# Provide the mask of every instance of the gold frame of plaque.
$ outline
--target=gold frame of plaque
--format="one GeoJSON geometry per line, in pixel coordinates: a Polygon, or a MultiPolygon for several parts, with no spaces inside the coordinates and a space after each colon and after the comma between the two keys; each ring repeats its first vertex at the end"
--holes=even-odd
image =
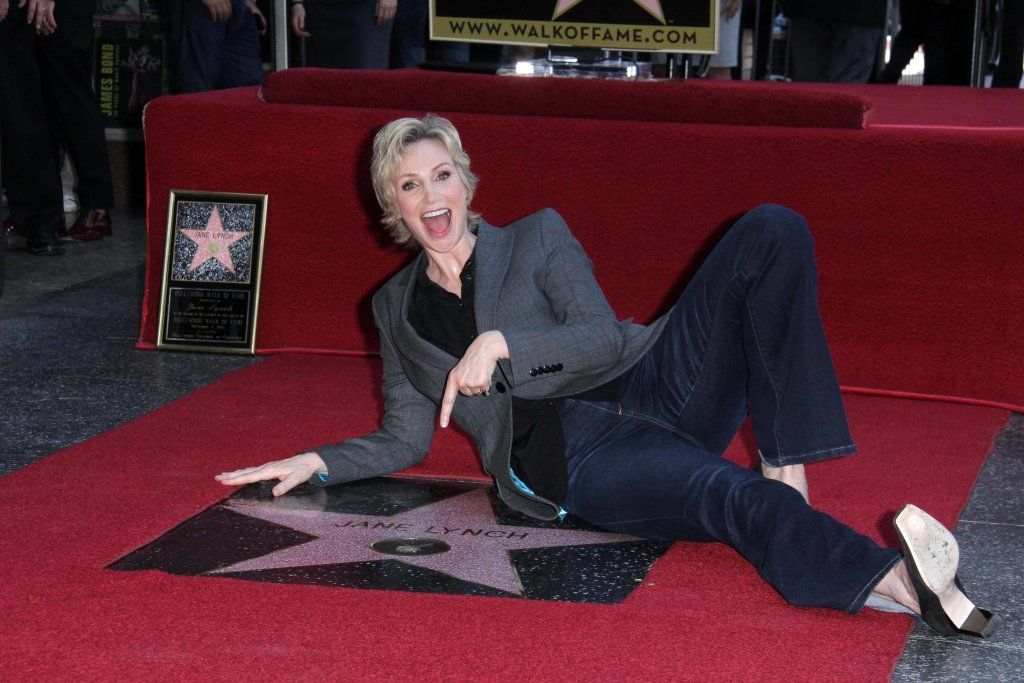
{"type": "Polygon", "coordinates": [[[476,3],[471,0],[429,0],[429,36],[431,40],[442,40],[535,46],[584,47],[629,51],[660,52],[713,53],[718,51],[718,22],[720,14],[720,0],[620,0],[616,3],[605,0],[551,0],[551,14],[538,14],[540,2],[523,6],[514,2],[494,3],[476,3]]]}
{"type": "Polygon", "coordinates": [[[255,351],[268,195],[186,190],[172,190],[169,197],[157,339],[157,348],[162,349],[253,355],[255,351]]]}

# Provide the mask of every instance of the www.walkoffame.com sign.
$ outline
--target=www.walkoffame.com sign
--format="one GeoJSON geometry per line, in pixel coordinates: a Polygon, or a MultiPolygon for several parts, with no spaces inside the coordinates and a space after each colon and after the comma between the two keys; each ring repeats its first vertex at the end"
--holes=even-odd
{"type": "Polygon", "coordinates": [[[484,2],[477,0],[431,0],[431,39],[489,43],[586,47],[623,50],[711,53],[717,50],[718,0],[507,0],[484,2]]]}

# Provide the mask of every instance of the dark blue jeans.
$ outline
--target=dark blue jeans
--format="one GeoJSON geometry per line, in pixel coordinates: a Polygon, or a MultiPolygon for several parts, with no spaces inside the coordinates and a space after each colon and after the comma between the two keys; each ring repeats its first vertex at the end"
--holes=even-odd
{"type": "Polygon", "coordinates": [[[897,551],[884,548],[827,515],[811,508],[794,489],[721,458],[749,409],[762,459],[775,467],[855,453],[817,306],[817,279],[812,239],[801,216],[780,206],[765,205],[750,211],[727,232],[682,294],[657,342],[625,376],[620,402],[599,403],[567,400],[560,407],[570,479],[564,508],[590,522],[615,531],[652,539],[724,542],[732,546],[792,604],[858,612],[875,585],[901,557],[897,551]]]}

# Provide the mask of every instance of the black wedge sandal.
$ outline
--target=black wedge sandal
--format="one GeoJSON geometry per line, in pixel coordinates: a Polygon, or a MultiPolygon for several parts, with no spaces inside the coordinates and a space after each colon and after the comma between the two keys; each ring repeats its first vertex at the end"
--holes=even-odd
{"type": "Polygon", "coordinates": [[[903,549],[904,560],[918,598],[923,620],[938,633],[949,636],[962,635],[986,638],[994,632],[999,622],[999,617],[991,612],[977,607],[967,598],[962,584],[956,575],[959,559],[959,549],[955,537],[941,524],[915,505],[905,505],[895,518],[894,524],[903,549]],[[956,604],[965,602],[971,610],[959,624],[947,612],[956,604]]]}

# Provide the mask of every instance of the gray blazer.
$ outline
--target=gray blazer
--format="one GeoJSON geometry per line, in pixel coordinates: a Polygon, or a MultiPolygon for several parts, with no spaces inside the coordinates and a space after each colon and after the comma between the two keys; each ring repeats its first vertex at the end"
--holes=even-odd
{"type": "MultiPolygon", "coordinates": [[[[500,229],[479,221],[475,251],[475,316],[479,331],[498,330],[504,335],[511,357],[498,363],[489,396],[457,396],[451,418],[473,438],[485,472],[494,477],[502,500],[515,510],[540,519],[555,519],[559,508],[554,502],[518,490],[509,474],[512,427],[512,396],[535,399],[560,397],[588,390],[616,377],[632,366],[655,341],[667,318],[663,317],[648,327],[617,320],[594,277],[592,264],[557,212],[547,208],[500,229]]],[[[373,312],[380,333],[385,411],[381,428],[365,436],[316,448],[329,469],[327,485],[392,473],[419,463],[428,453],[448,373],[459,360],[418,336],[407,320],[417,270],[426,257],[423,253],[388,281],[373,297],[373,312]]]]}

